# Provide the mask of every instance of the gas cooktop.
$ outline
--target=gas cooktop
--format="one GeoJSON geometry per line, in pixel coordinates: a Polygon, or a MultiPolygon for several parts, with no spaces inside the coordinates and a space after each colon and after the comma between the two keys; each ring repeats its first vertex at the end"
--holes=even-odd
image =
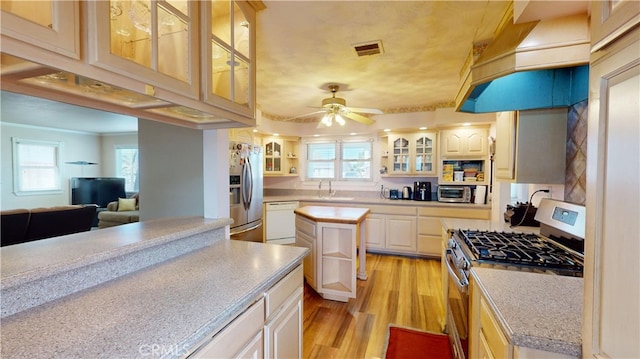
{"type": "Polygon", "coordinates": [[[464,230],[458,230],[458,235],[468,247],[473,257],[472,260],[481,261],[487,261],[557,269],[582,272],[583,266],[580,259],[569,251],[539,235],[534,234],[488,231],[464,230]]]}

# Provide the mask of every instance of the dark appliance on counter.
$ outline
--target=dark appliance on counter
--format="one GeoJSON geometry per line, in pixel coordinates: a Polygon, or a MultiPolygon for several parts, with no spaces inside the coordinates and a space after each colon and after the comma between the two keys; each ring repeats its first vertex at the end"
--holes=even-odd
{"type": "Polygon", "coordinates": [[[396,199],[401,199],[401,195],[397,189],[391,189],[389,192],[389,199],[398,200],[396,199]]]}
{"type": "Polygon", "coordinates": [[[410,200],[414,197],[412,195],[412,191],[411,187],[407,186],[404,186],[402,192],[402,199],[406,200],[410,200]]]}
{"type": "Polygon", "coordinates": [[[507,208],[504,214],[504,220],[512,226],[524,226],[539,227],[540,223],[534,218],[538,209],[529,202],[523,203],[519,202],[514,206],[507,204],[506,208],[507,208]]]}
{"type": "Polygon", "coordinates": [[[426,181],[424,182],[418,181],[414,182],[413,196],[413,200],[420,201],[431,201],[431,182],[426,181]]]}
{"type": "Polygon", "coordinates": [[[464,229],[459,229],[452,232],[448,247],[444,256],[448,272],[447,329],[455,358],[464,359],[467,351],[468,336],[469,298],[469,273],[472,266],[545,273],[551,275],[564,275],[582,277],[584,257],[585,218],[586,212],[583,206],[545,198],[541,200],[534,219],[540,223],[539,235],[535,229],[529,232],[510,232],[494,230],[464,229]]]}

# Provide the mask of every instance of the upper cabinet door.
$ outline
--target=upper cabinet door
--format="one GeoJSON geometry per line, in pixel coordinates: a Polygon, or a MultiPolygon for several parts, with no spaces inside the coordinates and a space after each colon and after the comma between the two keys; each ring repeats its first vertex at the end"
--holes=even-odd
{"type": "Polygon", "coordinates": [[[441,131],[441,139],[442,143],[441,152],[441,157],[446,158],[466,157],[479,158],[485,157],[488,153],[488,129],[484,128],[472,128],[469,127],[457,129],[441,131]]]}
{"type": "Polygon", "coordinates": [[[255,10],[245,1],[214,0],[202,2],[203,20],[203,41],[204,101],[213,105],[219,106],[243,115],[254,117],[255,99],[255,10]]]}
{"type": "Polygon", "coordinates": [[[391,154],[391,161],[389,171],[390,174],[411,174],[411,166],[410,168],[411,159],[410,142],[411,144],[410,136],[400,135],[391,135],[389,138],[389,146],[391,154]]]}
{"type": "Polygon", "coordinates": [[[89,47],[90,64],[123,74],[152,86],[147,89],[149,95],[153,95],[154,86],[176,93],[198,99],[200,90],[198,61],[199,47],[198,27],[199,29],[198,2],[171,0],[151,0],[111,1],[90,1],[86,3],[89,15],[89,47]]]}
{"type": "Polygon", "coordinates": [[[80,59],[80,45],[79,4],[77,0],[71,1],[35,1],[13,0],[0,0],[2,17],[1,26],[2,34],[33,45],[76,59],[80,59]]]}
{"type": "Polygon", "coordinates": [[[621,36],[640,23],[640,3],[636,0],[604,0],[591,2],[591,42],[592,52],[597,51],[621,36]]]}
{"type": "Polygon", "coordinates": [[[413,169],[415,174],[430,175],[437,175],[437,167],[435,163],[436,155],[436,133],[418,133],[413,137],[414,147],[414,165],[413,169]]]}

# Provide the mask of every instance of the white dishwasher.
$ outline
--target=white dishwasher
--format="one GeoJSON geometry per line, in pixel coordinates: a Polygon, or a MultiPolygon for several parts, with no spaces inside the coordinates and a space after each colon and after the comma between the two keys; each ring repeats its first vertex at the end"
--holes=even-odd
{"type": "Polygon", "coordinates": [[[287,201],[285,202],[270,202],[266,203],[266,243],[277,244],[295,244],[295,215],[294,211],[299,205],[299,201],[287,201]]]}

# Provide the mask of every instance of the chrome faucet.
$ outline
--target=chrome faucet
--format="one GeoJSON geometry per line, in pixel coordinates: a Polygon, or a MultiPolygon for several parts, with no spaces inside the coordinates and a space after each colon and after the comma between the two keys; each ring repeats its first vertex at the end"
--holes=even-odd
{"type": "Polygon", "coordinates": [[[335,192],[332,191],[332,183],[330,179],[329,182],[329,197],[333,197],[334,194],[335,196],[335,192]]]}
{"type": "Polygon", "coordinates": [[[319,198],[323,198],[322,193],[322,185],[323,179],[320,179],[319,182],[318,192],[318,196],[319,198]]]}

